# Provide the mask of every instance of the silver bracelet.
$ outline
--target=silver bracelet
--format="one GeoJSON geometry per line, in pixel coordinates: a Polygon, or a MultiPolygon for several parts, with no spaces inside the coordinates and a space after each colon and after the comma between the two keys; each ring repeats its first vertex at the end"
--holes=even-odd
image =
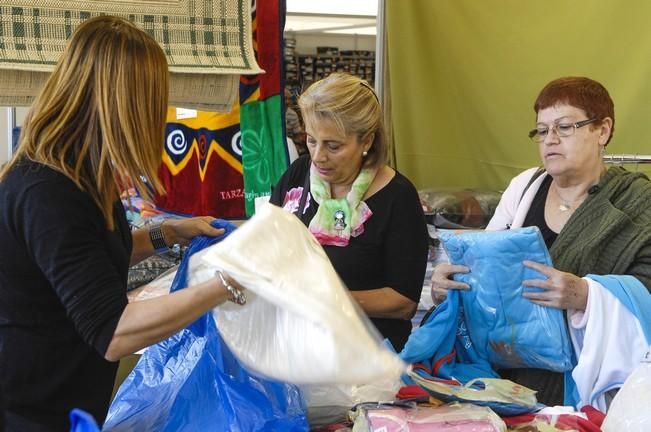
{"type": "Polygon", "coordinates": [[[224,277],[222,271],[218,269],[215,273],[219,278],[221,282],[226,289],[230,295],[229,301],[237,304],[241,306],[246,304],[246,296],[242,291],[228,283],[224,277]]]}

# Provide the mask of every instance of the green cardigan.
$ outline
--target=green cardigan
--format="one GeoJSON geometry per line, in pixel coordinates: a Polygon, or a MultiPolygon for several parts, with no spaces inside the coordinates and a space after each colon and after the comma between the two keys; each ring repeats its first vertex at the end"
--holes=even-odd
{"type": "Polygon", "coordinates": [[[618,166],[609,169],[599,182],[599,191],[589,196],[569,219],[550,249],[555,268],[581,276],[588,274],[627,274],[635,276],[651,291],[651,182],[644,174],[629,172],[618,166]]]}

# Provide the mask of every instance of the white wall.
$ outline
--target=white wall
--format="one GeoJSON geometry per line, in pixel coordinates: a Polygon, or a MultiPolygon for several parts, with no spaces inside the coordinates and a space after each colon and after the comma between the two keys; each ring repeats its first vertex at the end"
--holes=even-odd
{"type": "MultiPolygon", "coordinates": [[[[11,141],[12,137],[11,120],[11,107],[0,107],[0,164],[5,163],[9,158],[11,154],[11,141]]],[[[27,107],[17,107],[16,110],[15,122],[17,126],[23,125],[22,124],[29,108],[27,107]]]]}
{"type": "Polygon", "coordinates": [[[0,107],[0,164],[5,163],[8,159],[10,155],[10,143],[11,131],[9,126],[10,114],[10,108],[6,107],[0,107]]]}

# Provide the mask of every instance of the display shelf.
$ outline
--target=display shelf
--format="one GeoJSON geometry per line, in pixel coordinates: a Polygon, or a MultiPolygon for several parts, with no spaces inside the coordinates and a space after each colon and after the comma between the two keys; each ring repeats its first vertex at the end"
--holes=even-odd
{"type": "Polygon", "coordinates": [[[285,73],[286,85],[294,94],[298,94],[313,82],[326,77],[333,72],[346,72],[366,80],[370,85],[374,85],[375,63],[375,52],[367,50],[340,50],[336,47],[317,47],[317,53],[312,54],[294,53],[295,41],[290,41],[289,45],[286,38],[285,59],[285,73]]]}

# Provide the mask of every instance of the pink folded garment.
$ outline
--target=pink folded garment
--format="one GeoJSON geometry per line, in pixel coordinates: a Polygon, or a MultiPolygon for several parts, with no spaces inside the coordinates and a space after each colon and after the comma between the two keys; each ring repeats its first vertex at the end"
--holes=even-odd
{"type": "Polygon", "coordinates": [[[455,404],[439,407],[424,407],[408,408],[392,407],[367,409],[366,417],[370,431],[395,432],[498,432],[507,430],[504,424],[490,409],[467,404],[455,404]]]}

